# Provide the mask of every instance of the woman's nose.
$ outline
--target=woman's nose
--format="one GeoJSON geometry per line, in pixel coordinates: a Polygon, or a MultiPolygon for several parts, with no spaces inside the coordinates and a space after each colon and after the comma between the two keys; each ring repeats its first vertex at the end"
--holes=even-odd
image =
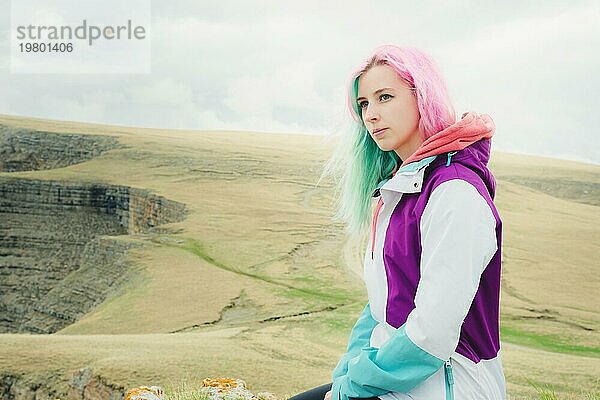
{"type": "Polygon", "coordinates": [[[366,120],[368,120],[370,122],[376,122],[379,117],[379,115],[375,107],[367,106],[367,110],[365,114],[366,120]]]}

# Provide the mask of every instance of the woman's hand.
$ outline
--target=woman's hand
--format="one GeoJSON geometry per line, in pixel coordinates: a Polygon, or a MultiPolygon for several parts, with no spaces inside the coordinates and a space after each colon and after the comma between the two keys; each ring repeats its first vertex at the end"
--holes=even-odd
{"type": "Polygon", "coordinates": [[[325,400],[331,400],[331,391],[329,391],[325,394],[324,399],[325,400]]]}

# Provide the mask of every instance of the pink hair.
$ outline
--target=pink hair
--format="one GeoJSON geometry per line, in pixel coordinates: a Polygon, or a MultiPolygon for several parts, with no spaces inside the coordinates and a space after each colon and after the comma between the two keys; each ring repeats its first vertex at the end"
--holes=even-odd
{"type": "Polygon", "coordinates": [[[417,103],[420,116],[419,128],[424,140],[455,123],[455,111],[450,99],[444,80],[437,67],[428,55],[415,48],[390,45],[383,45],[376,48],[371,56],[351,75],[348,83],[347,100],[350,112],[354,120],[364,126],[361,113],[356,102],[358,85],[358,78],[372,67],[378,65],[386,65],[393,69],[400,77],[412,87],[417,98],[417,103]]]}

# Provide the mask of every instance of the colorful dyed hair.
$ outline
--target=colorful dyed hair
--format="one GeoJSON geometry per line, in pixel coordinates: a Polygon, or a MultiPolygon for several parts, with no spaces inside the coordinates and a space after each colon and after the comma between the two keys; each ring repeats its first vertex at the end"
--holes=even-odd
{"type": "Polygon", "coordinates": [[[369,135],[362,118],[362,113],[356,103],[359,77],[373,67],[379,65],[386,65],[393,69],[413,90],[416,97],[420,119],[418,126],[424,140],[455,123],[455,111],[448,94],[444,80],[435,64],[428,55],[415,48],[384,45],[375,49],[372,55],[355,71],[350,75],[347,86],[347,105],[352,118],[349,127],[341,138],[341,142],[334,154],[325,165],[321,178],[328,175],[333,176],[338,190],[335,218],[345,222],[347,233],[361,235],[369,225],[371,218],[372,194],[382,180],[389,178],[402,162],[394,151],[382,151],[369,135]]]}

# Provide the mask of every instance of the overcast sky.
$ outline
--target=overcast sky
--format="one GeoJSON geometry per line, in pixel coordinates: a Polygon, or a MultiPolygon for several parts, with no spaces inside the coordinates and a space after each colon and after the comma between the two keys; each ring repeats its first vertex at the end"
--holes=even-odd
{"type": "Polygon", "coordinates": [[[378,45],[387,43],[418,47],[431,55],[444,74],[458,115],[468,110],[490,114],[497,124],[493,147],[497,150],[556,157],[600,164],[600,106],[600,1],[372,1],[273,1],[231,0],[222,2],[189,0],[152,1],[151,45],[152,73],[145,74],[11,74],[9,68],[9,42],[10,20],[7,0],[0,0],[0,113],[57,119],[148,127],[211,130],[221,129],[322,134],[336,132],[347,117],[344,100],[344,86],[350,72],[378,45]]]}

